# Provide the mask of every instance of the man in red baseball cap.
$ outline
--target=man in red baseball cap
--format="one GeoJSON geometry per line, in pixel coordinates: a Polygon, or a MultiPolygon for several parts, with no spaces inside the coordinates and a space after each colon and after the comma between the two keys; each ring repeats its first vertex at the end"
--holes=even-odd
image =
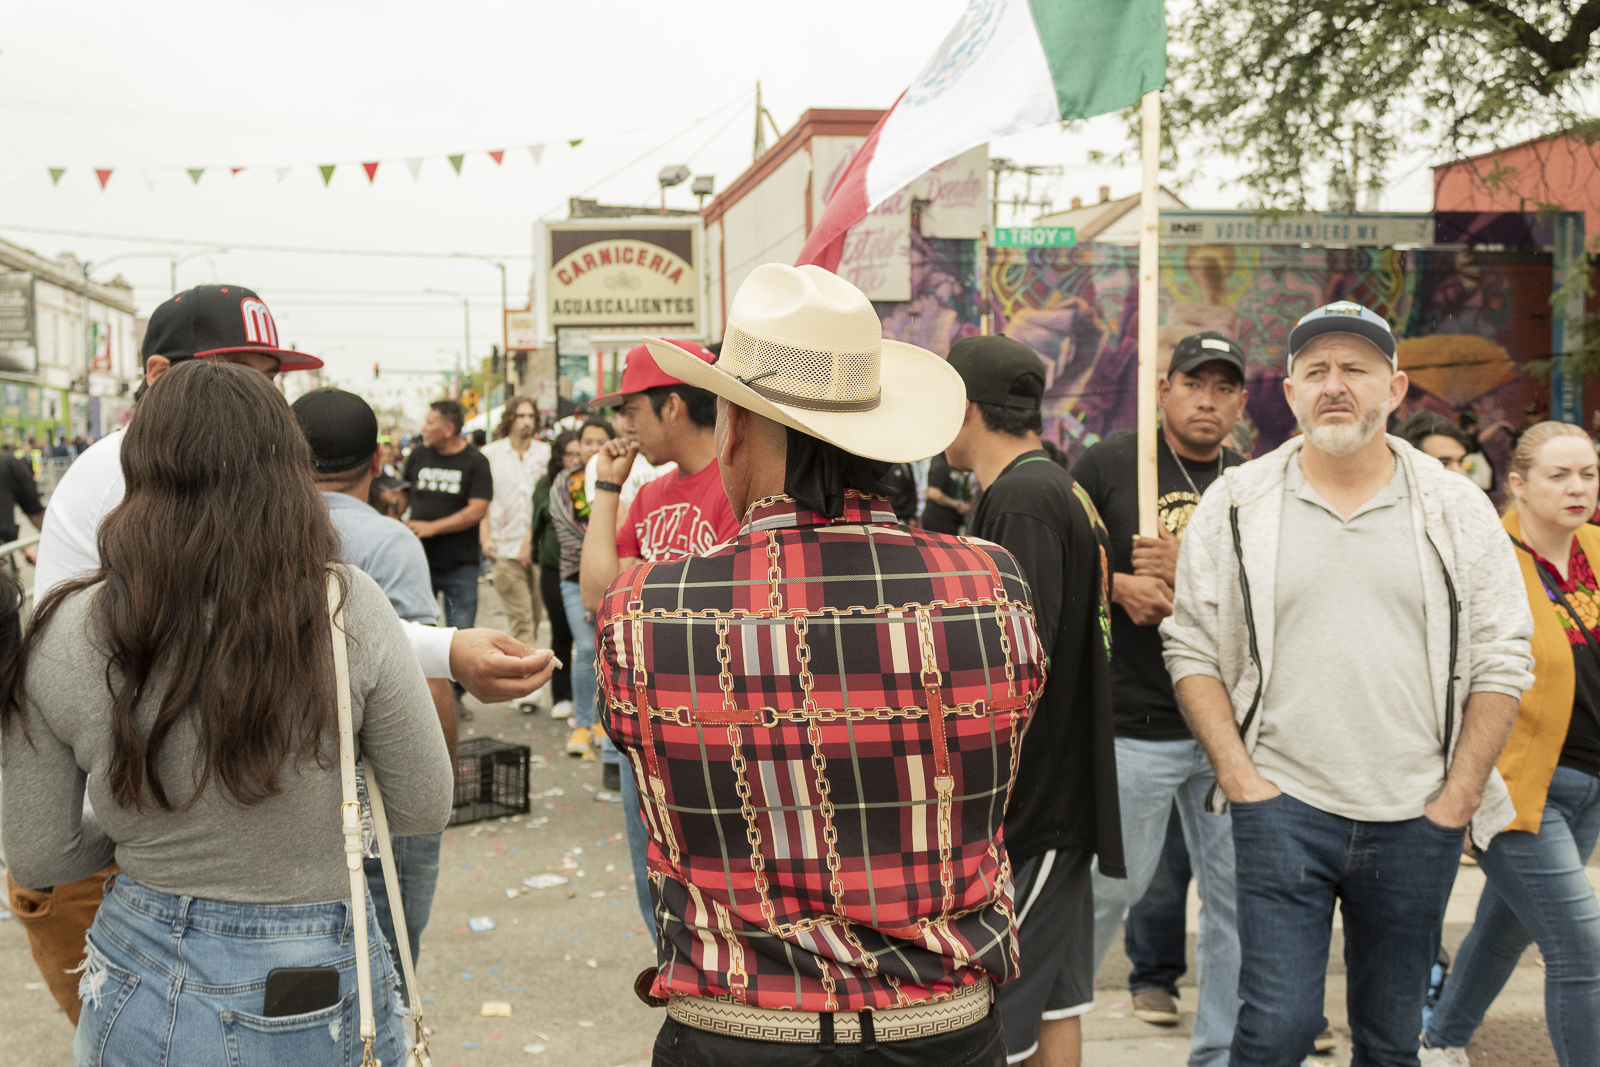
{"type": "MultiPolygon", "coordinates": [[[[702,553],[736,536],[740,527],[723,489],[714,441],[717,397],[706,389],[690,386],[662,371],[645,343],[629,351],[619,391],[593,400],[595,407],[614,407],[619,435],[597,454],[589,521],[583,545],[579,579],[583,615],[575,620],[571,605],[567,612],[575,633],[593,634],[593,614],[603,593],[618,574],[643,562],[670,561],[702,553]],[[673,469],[640,487],[619,524],[623,489],[639,455],[654,466],[677,463],[673,469]]],[[[602,758],[609,769],[605,780],[611,788],[610,767],[617,766],[616,787],[621,793],[635,889],[641,913],[653,934],[655,928],[645,871],[647,839],[633,775],[613,762],[619,758],[608,741],[602,744],[602,758]]],[[[718,358],[710,350],[692,341],[672,342],[710,364],[718,358]]],[[[568,748],[589,742],[589,736],[575,731],[568,748]]],[[[594,658],[592,635],[587,656],[594,658]]]]}
{"type": "MultiPolygon", "coordinates": [[[[723,492],[713,439],[716,411],[715,394],[689,385],[663,372],[645,344],[630,349],[618,392],[594,399],[595,407],[614,407],[620,436],[606,445],[598,457],[590,522],[583,546],[580,581],[584,609],[593,612],[605,590],[620,572],[642,562],[656,562],[700,554],[736,535],[740,526],[723,492]],[[621,489],[640,454],[654,466],[674,461],[678,468],[640,488],[620,526],[617,522],[621,489]]],[[[674,342],[709,363],[717,361],[714,353],[693,341],[674,342]]]]}

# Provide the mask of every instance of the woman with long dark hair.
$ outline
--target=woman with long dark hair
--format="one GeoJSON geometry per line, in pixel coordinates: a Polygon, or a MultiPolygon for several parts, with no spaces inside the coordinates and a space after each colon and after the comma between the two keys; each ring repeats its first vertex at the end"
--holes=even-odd
{"type": "MultiPolygon", "coordinates": [[[[348,643],[353,728],[368,774],[384,784],[391,832],[401,835],[440,831],[451,813],[452,775],[444,741],[417,660],[385,595],[367,575],[338,563],[338,538],[313,482],[308,445],[285,400],[265,376],[245,367],[196,358],[167,371],[142,398],[121,450],[127,494],[99,528],[100,570],[54,588],[39,606],[0,714],[6,789],[3,832],[11,874],[23,886],[57,885],[120,864],[87,938],[74,1062],[80,1065],[291,1063],[360,1063],[351,903],[340,821],[341,792],[328,573],[336,574],[348,643]],[[320,968],[338,990],[298,982],[285,968],[320,968]],[[288,1009],[267,1005],[268,978],[292,995],[288,1009]],[[83,813],[86,786],[95,814],[83,813]]],[[[366,909],[379,1060],[397,1064],[405,1053],[394,974],[370,906],[366,909]]]]}
{"type": "MultiPolygon", "coordinates": [[[[555,480],[584,463],[577,431],[565,431],[556,437],[551,446],[550,470],[536,482],[532,496],[532,528],[519,553],[519,560],[540,565],[540,593],[551,627],[551,647],[564,664],[553,673],[551,681],[552,718],[570,718],[573,710],[571,671],[572,636],[561,591],[561,546],[550,512],[550,497],[555,480]]],[[[524,705],[524,711],[532,713],[532,705],[524,705]]]]}
{"type": "MultiPolygon", "coordinates": [[[[616,434],[610,423],[591,417],[579,430],[580,463],[555,480],[550,495],[550,514],[557,533],[560,552],[561,589],[574,645],[570,648],[574,707],[573,718],[574,729],[565,746],[568,755],[584,757],[589,751],[597,716],[596,699],[597,680],[594,668],[595,635],[592,616],[583,607],[579,584],[579,575],[583,541],[591,513],[591,505],[585,479],[585,465],[616,434]]],[[[562,657],[563,651],[557,647],[556,654],[562,657]]]]}

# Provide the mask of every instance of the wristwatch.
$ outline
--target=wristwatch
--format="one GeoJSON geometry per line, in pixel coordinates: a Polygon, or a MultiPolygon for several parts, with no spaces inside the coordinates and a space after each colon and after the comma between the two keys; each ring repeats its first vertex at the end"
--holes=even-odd
{"type": "Polygon", "coordinates": [[[596,491],[603,491],[612,492],[620,494],[622,486],[618,483],[597,479],[593,483],[596,491]]]}

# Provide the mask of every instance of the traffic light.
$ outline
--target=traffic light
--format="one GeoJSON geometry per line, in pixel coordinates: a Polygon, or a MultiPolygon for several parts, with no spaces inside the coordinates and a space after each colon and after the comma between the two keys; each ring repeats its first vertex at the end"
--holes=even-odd
{"type": "Polygon", "coordinates": [[[380,364],[377,362],[375,362],[373,372],[374,379],[378,379],[380,376],[380,364]]]}
{"type": "Polygon", "coordinates": [[[501,369],[501,354],[499,346],[496,344],[491,346],[491,374],[499,374],[501,369]]]}

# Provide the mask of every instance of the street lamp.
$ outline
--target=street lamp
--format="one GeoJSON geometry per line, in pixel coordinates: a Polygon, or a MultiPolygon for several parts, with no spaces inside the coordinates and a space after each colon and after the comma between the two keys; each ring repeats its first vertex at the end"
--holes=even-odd
{"type": "Polygon", "coordinates": [[[661,189],[661,205],[660,214],[666,216],[665,192],[668,187],[676,186],[689,178],[692,172],[688,166],[680,164],[663,168],[658,174],[658,183],[661,189]]]}
{"type": "MultiPolygon", "coordinates": [[[[464,316],[465,352],[464,359],[469,362],[471,349],[470,340],[470,304],[467,297],[458,293],[430,288],[424,290],[425,293],[445,296],[460,300],[463,304],[464,316]]],[[[458,361],[457,375],[458,383],[462,375],[460,366],[458,361]]]]}
{"type": "Polygon", "coordinates": [[[170,278],[171,296],[177,296],[177,267],[183,263],[200,256],[211,254],[225,254],[230,250],[220,247],[209,249],[202,249],[181,257],[171,254],[170,278]]]}

